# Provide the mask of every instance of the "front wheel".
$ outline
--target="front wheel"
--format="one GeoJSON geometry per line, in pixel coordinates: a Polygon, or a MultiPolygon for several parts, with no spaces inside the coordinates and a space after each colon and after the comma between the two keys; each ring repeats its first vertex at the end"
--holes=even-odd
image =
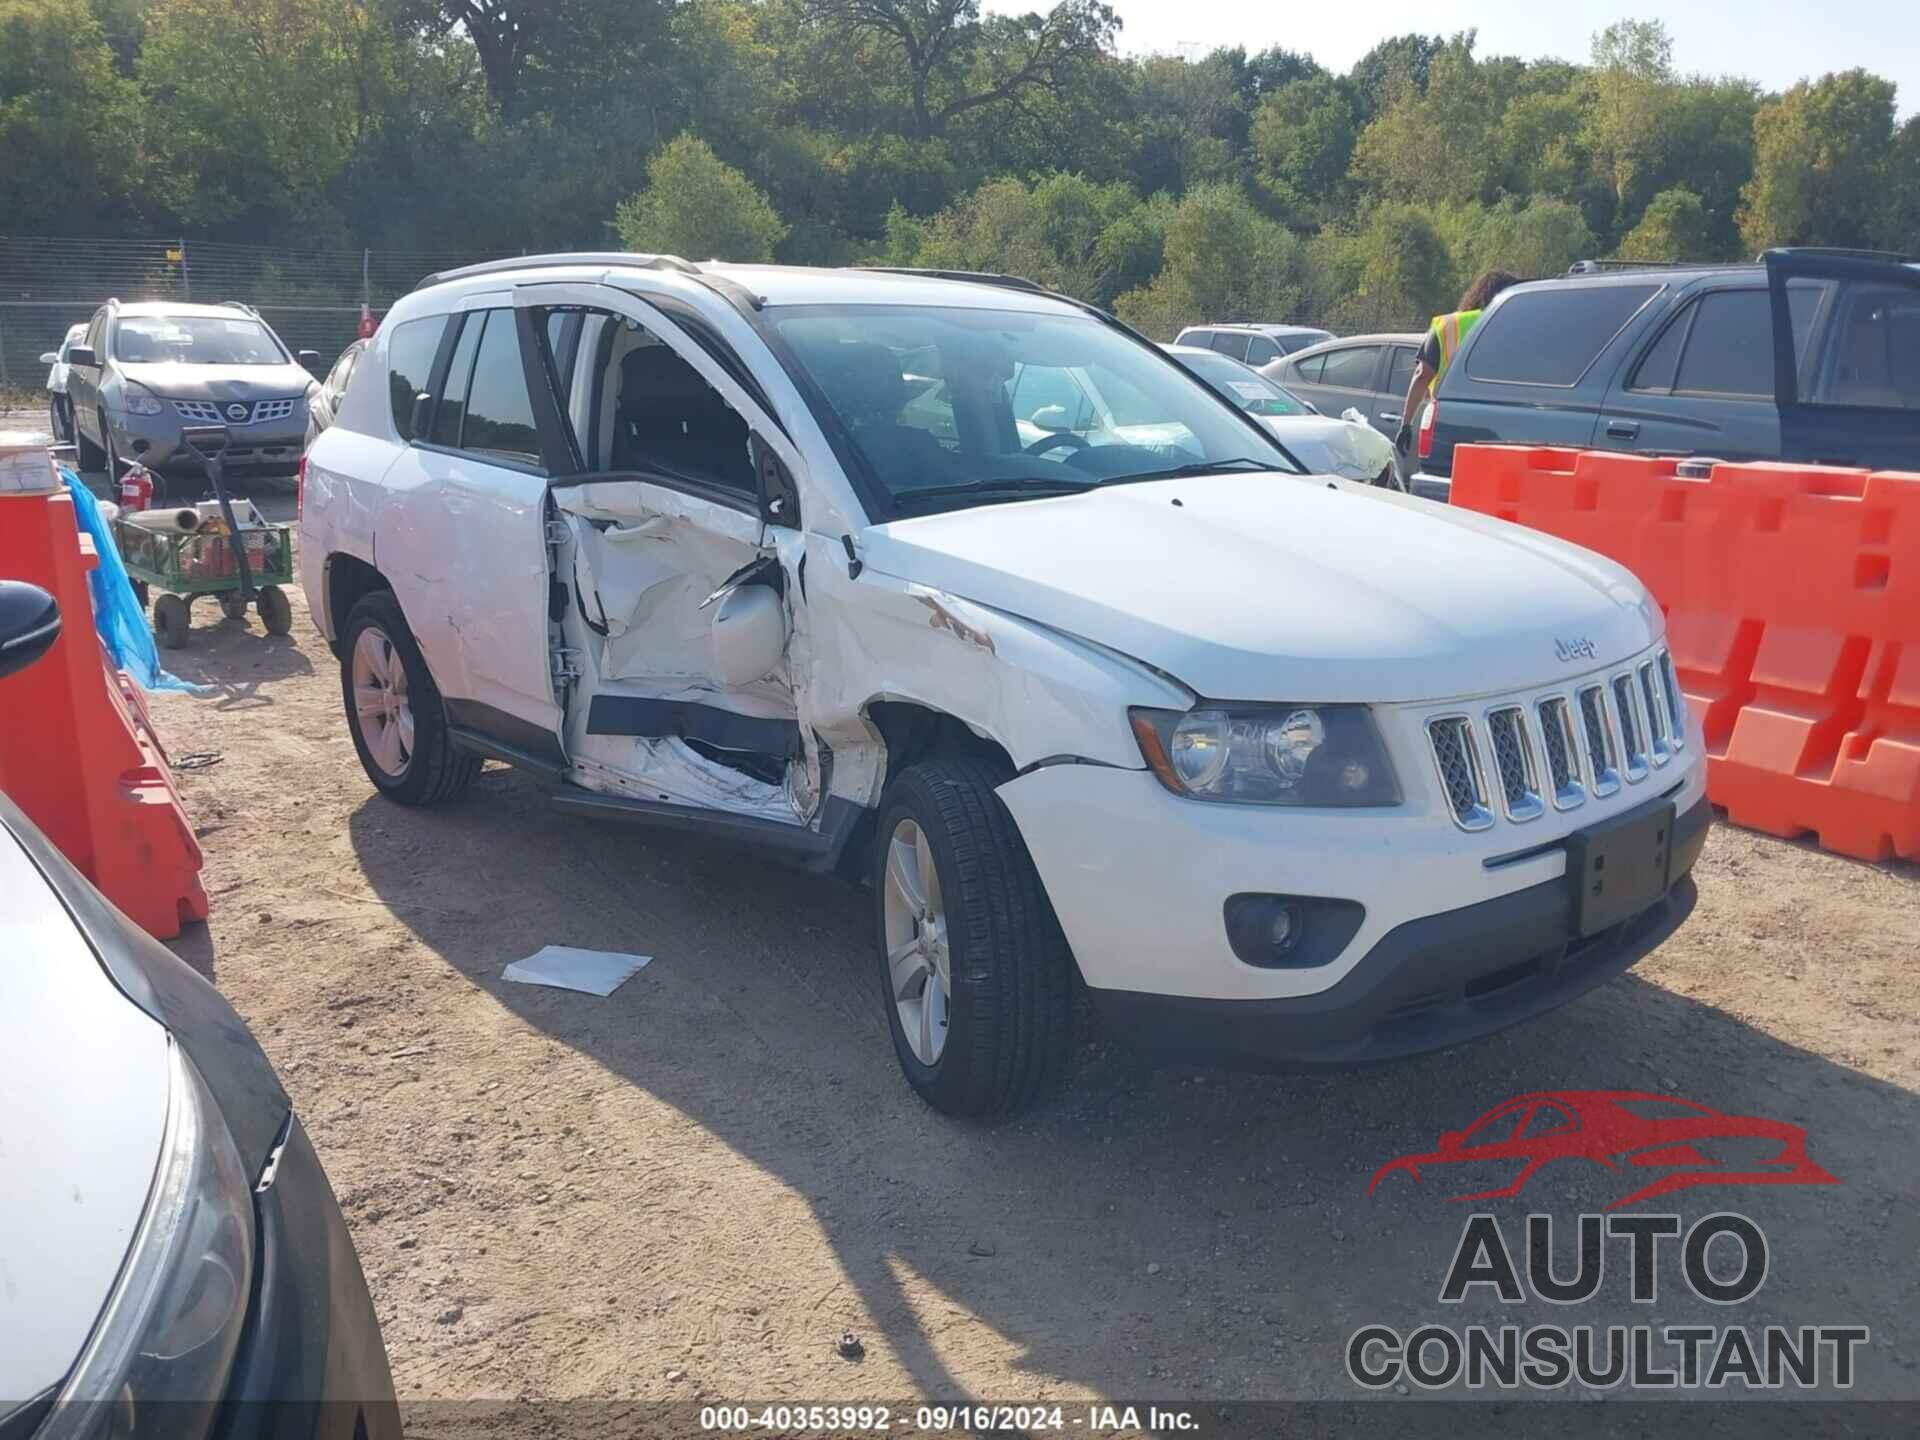
{"type": "Polygon", "coordinates": [[[341,636],[342,689],[348,727],[364,770],[382,794],[406,805],[430,805],[455,798],[466,789],[482,765],[481,758],[454,750],[448,730],[442,700],[392,592],[378,591],[364,597],[353,607],[341,636]]]}
{"type": "Polygon", "coordinates": [[[1071,1044],[1070,956],[1024,842],[994,788],[1006,778],[1001,768],[982,758],[955,756],[922,761],[901,772],[887,790],[877,834],[873,876],[881,987],[897,1058],[911,1086],[935,1109],[961,1117],[1006,1114],[1026,1106],[1060,1075],[1071,1044]]]}

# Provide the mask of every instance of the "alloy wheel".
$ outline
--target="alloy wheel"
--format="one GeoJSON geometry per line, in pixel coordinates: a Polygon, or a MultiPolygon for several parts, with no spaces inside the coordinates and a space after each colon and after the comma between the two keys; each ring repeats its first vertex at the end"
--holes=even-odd
{"type": "Polygon", "coordinates": [[[884,887],[884,924],[890,992],[896,1006],[901,1029],[914,1056],[924,1066],[938,1062],[947,1040],[952,990],[949,934],[934,857],[927,836],[912,819],[899,820],[889,841],[884,887]]]}

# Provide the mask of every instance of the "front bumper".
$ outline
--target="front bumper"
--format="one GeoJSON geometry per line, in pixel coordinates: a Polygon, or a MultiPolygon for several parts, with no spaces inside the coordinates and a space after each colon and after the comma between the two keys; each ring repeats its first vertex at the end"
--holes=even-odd
{"type": "Polygon", "coordinates": [[[256,1283],[216,1430],[216,1440],[290,1436],[327,1440],[398,1440],[401,1428],[387,1356],[361,1268],[328,1180],[296,1116],[268,1187],[256,1194],[257,1238],[256,1283]]]}
{"type": "MultiPolygon", "coordinates": [[[[202,474],[202,463],[181,444],[181,431],[193,422],[186,420],[165,401],[165,408],[157,415],[148,416],[108,410],[104,416],[113,436],[114,448],[123,461],[138,460],[152,470],[169,473],[202,474]]],[[[287,418],[256,424],[229,424],[230,442],[225,462],[229,470],[293,471],[304,448],[306,408],[303,402],[287,418]]]]}
{"type": "Polygon", "coordinates": [[[1385,935],[1333,986],[1316,994],[1271,1000],[1220,1000],[1094,989],[1093,1001],[1107,1026],[1142,1049],[1168,1056],[1259,1068],[1339,1068],[1383,1062],[1472,1040],[1554,1009],[1623,972],[1660,945],[1689,916],[1696,898],[1690,871],[1704,846],[1712,809],[1703,797],[1675,820],[1668,893],[1641,913],[1582,941],[1574,935],[1574,896],[1568,877],[1402,924],[1385,935]]]}

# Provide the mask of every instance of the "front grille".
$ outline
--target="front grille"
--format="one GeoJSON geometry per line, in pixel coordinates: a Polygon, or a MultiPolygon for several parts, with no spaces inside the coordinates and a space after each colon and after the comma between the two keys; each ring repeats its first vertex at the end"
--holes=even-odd
{"type": "Polygon", "coordinates": [[[1469,720],[1462,715],[1430,720],[1428,730],[1435,761],[1456,823],[1468,830],[1486,829],[1494,822],[1469,720]]]}
{"type": "Polygon", "coordinates": [[[1489,711],[1486,718],[1504,805],[1509,820],[1520,821],[1536,818],[1542,811],[1532,747],[1526,732],[1523,710],[1515,705],[1489,711]]]}
{"type": "Polygon", "coordinates": [[[1495,823],[1494,801],[1509,822],[1519,823],[1539,817],[1549,797],[1554,808],[1567,811],[1639,783],[1684,747],[1686,712],[1669,653],[1664,648],[1622,672],[1567,692],[1491,706],[1480,719],[1460,714],[1431,717],[1426,726],[1436,768],[1454,821],[1466,830],[1484,830],[1495,823]]]}
{"type": "Polygon", "coordinates": [[[252,402],[244,415],[237,418],[228,414],[228,403],[198,400],[175,400],[171,403],[183,417],[198,423],[238,425],[255,424],[285,419],[291,416],[299,402],[295,399],[272,399],[252,402]]]}
{"type": "Polygon", "coordinates": [[[1612,677],[1611,688],[1616,720],[1621,738],[1622,767],[1626,780],[1635,784],[1648,773],[1648,757],[1635,699],[1633,679],[1630,673],[1612,677]]]}

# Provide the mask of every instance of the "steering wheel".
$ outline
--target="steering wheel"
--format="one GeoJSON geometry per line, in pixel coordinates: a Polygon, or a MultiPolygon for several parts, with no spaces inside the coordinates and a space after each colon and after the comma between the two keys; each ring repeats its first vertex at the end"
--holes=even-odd
{"type": "Polygon", "coordinates": [[[1057,431],[1046,434],[1042,438],[1023,448],[1025,454],[1031,456],[1039,456],[1059,445],[1070,445],[1077,449],[1085,449],[1090,447],[1091,442],[1082,436],[1070,431],[1057,431]]]}

